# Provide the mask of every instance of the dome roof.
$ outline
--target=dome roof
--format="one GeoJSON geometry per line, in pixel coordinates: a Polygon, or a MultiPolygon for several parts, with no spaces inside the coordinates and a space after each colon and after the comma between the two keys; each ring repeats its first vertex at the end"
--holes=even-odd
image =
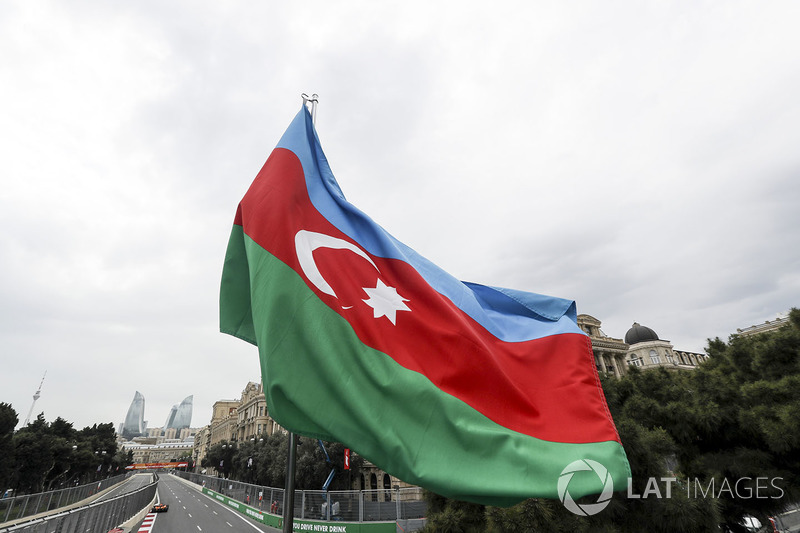
{"type": "Polygon", "coordinates": [[[655,332],[650,328],[634,322],[632,326],[625,335],[625,343],[631,345],[643,342],[660,340],[655,332]]]}

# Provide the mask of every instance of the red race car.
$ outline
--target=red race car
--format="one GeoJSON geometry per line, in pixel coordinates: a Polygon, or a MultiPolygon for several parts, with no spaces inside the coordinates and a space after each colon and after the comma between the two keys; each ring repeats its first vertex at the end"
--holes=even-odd
{"type": "Polygon", "coordinates": [[[155,505],[154,505],[150,511],[154,513],[167,512],[169,507],[168,504],[160,503],[155,505]]]}

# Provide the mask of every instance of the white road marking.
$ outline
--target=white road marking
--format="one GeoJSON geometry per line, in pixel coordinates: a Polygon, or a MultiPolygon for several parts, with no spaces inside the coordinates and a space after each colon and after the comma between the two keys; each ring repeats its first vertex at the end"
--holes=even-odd
{"type": "MultiPolygon", "coordinates": [[[[235,516],[244,522],[252,527],[257,531],[261,533],[267,533],[262,529],[257,526],[248,520],[245,516],[241,514],[237,511],[228,507],[217,500],[206,494],[204,496],[224,509],[230,512],[235,516]]],[[[212,510],[213,514],[218,514],[217,512],[212,510]]]]}

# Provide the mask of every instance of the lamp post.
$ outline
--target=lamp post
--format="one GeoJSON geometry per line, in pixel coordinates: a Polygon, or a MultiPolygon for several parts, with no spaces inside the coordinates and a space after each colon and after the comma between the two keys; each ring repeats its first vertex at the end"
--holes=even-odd
{"type": "Polygon", "coordinates": [[[222,444],[222,458],[220,461],[220,474],[223,479],[225,478],[225,470],[224,472],[225,464],[225,460],[227,444],[222,444]]]}

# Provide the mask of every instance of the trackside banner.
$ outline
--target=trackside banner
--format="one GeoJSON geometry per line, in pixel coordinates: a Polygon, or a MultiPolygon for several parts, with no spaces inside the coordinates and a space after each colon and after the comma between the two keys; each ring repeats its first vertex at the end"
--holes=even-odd
{"type": "Polygon", "coordinates": [[[136,463],[125,467],[126,470],[136,470],[159,469],[179,468],[188,467],[188,462],[162,462],[160,463],[136,463]]]}

